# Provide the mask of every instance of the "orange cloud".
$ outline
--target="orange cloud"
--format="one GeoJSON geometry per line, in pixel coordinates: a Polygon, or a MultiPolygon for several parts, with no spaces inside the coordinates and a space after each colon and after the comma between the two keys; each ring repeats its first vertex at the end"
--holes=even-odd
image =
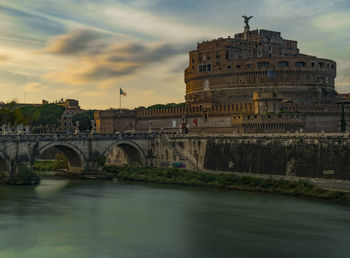
{"type": "Polygon", "coordinates": [[[67,35],[63,35],[55,37],[47,46],[44,51],[49,53],[67,55],[73,54],[77,54],[85,52],[89,49],[95,49],[99,38],[102,34],[96,31],[84,29],[78,29],[67,35]]]}
{"type": "Polygon", "coordinates": [[[33,83],[29,83],[25,85],[25,90],[30,91],[36,91],[41,90],[45,87],[40,83],[36,82],[31,82],[33,83]]]}
{"type": "Polygon", "coordinates": [[[0,63],[2,63],[7,61],[11,58],[9,56],[4,54],[0,54],[0,63]]]}
{"type": "Polygon", "coordinates": [[[92,30],[77,30],[69,33],[69,34],[56,37],[50,42],[44,51],[51,54],[66,56],[73,60],[71,64],[57,71],[44,75],[44,78],[56,81],[68,83],[75,85],[80,85],[88,83],[99,83],[100,88],[108,88],[111,81],[125,77],[134,74],[142,68],[162,61],[171,57],[182,54],[189,49],[189,45],[183,44],[176,44],[176,45],[161,43],[127,42],[116,39],[110,39],[106,40],[106,35],[92,30]]]}

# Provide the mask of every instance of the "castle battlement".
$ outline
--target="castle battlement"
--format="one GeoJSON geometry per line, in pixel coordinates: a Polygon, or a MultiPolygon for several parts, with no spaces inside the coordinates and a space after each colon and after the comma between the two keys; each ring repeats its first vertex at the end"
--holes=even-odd
{"type": "Polygon", "coordinates": [[[198,42],[197,49],[189,52],[189,64],[185,71],[186,94],[185,98],[187,103],[191,105],[230,104],[237,102],[249,102],[253,92],[266,90],[271,91],[278,91],[282,98],[299,103],[319,103],[324,102],[335,103],[335,98],[325,97],[322,93],[322,88],[335,93],[336,63],[331,60],[304,54],[300,54],[297,41],[293,40],[283,39],[280,32],[265,30],[250,30],[248,25],[244,32],[235,34],[234,38],[220,38],[209,41],[198,42]]]}

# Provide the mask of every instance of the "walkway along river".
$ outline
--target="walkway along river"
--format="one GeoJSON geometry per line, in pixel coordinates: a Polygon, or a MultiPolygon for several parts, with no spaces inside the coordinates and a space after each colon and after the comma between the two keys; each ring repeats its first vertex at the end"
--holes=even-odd
{"type": "Polygon", "coordinates": [[[133,257],[261,257],[348,257],[350,253],[348,238],[350,234],[350,206],[321,201],[300,199],[293,197],[265,194],[184,187],[176,187],[164,185],[114,183],[107,181],[56,179],[43,179],[39,186],[0,186],[0,258],[36,258],[47,257],[51,258],[133,257]]]}

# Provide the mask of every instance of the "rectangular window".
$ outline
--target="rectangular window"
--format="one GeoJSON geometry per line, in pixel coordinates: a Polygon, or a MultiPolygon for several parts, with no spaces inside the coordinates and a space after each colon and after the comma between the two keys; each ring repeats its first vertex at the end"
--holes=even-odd
{"type": "Polygon", "coordinates": [[[200,64],[199,68],[199,72],[202,72],[202,66],[200,64]]]}
{"type": "Polygon", "coordinates": [[[211,72],[211,64],[208,64],[207,67],[207,71],[210,72],[211,72]]]}

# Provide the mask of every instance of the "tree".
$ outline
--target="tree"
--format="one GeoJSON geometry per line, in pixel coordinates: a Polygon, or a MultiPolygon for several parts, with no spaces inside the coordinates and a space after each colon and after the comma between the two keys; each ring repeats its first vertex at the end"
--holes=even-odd
{"type": "Polygon", "coordinates": [[[73,116],[72,118],[73,122],[79,121],[79,130],[82,132],[86,131],[90,131],[91,129],[91,120],[95,119],[94,118],[94,110],[88,110],[83,112],[82,112],[73,116]]]}
{"type": "Polygon", "coordinates": [[[19,108],[21,111],[26,122],[26,124],[31,125],[32,125],[39,120],[40,112],[39,108],[35,106],[24,106],[19,108]]]}
{"type": "Polygon", "coordinates": [[[14,126],[21,124],[25,124],[27,122],[26,121],[21,111],[17,106],[16,102],[14,101],[11,102],[6,104],[4,104],[0,110],[0,125],[3,124],[14,126]]]}
{"type": "Polygon", "coordinates": [[[45,104],[38,106],[24,106],[20,108],[26,119],[28,120],[28,124],[34,127],[34,130],[41,132],[46,132],[51,131],[60,126],[61,119],[61,115],[64,113],[65,107],[54,104],[45,104]],[[40,128],[40,130],[36,129],[40,128]]]}
{"type": "Polygon", "coordinates": [[[68,161],[66,157],[63,153],[57,153],[55,157],[55,161],[54,162],[53,167],[55,170],[60,169],[67,169],[68,167],[68,161]]]}
{"type": "Polygon", "coordinates": [[[148,107],[148,109],[157,109],[172,108],[176,108],[185,107],[186,103],[177,103],[179,104],[172,103],[169,103],[165,104],[155,104],[148,107]]]}

